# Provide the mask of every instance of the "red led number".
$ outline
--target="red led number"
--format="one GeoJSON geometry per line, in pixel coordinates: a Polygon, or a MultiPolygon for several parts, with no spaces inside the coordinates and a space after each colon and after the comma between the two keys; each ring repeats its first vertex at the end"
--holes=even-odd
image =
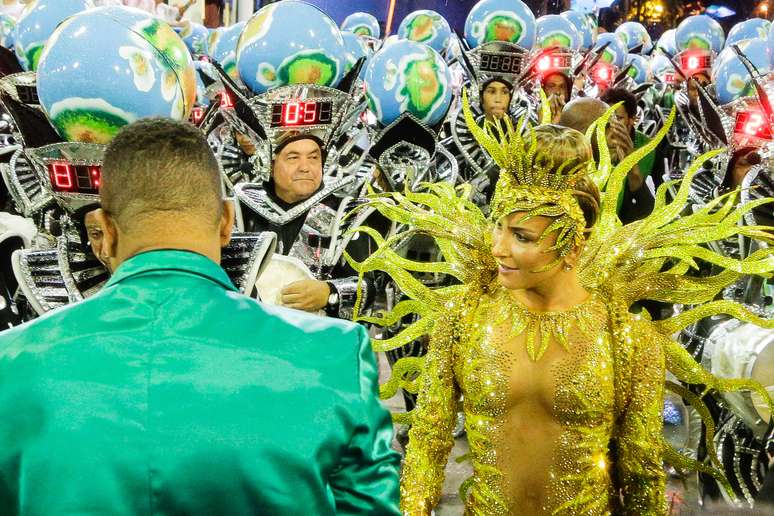
{"type": "Polygon", "coordinates": [[[220,104],[221,108],[233,108],[234,106],[234,102],[232,98],[228,93],[224,91],[220,95],[220,104]]]}
{"type": "Polygon", "coordinates": [[[737,114],[735,130],[736,133],[763,139],[772,139],[772,132],[763,113],[756,111],[744,111],[737,114]]]}
{"type": "Polygon", "coordinates": [[[100,185],[101,173],[101,169],[98,165],[89,167],[89,172],[91,183],[93,189],[98,190],[100,185]]]}
{"type": "Polygon", "coordinates": [[[687,66],[689,70],[693,70],[699,68],[699,61],[698,57],[693,56],[688,58],[687,66]]]}
{"type": "Polygon", "coordinates": [[[54,163],[49,165],[50,175],[54,188],[58,190],[69,190],[73,189],[73,171],[71,166],[66,163],[54,163]]]}

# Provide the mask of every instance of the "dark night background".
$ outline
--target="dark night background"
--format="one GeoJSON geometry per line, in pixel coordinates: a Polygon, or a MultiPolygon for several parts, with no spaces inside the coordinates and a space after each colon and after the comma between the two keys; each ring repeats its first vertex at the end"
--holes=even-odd
{"type": "MultiPolygon", "coordinates": [[[[599,13],[600,25],[609,30],[614,30],[616,26],[627,19],[642,21],[651,32],[652,36],[657,37],[666,29],[676,26],[685,17],[694,14],[701,14],[709,5],[724,6],[737,13],[733,16],[719,20],[727,31],[737,22],[756,16],[769,18],[761,8],[765,4],[771,14],[774,10],[774,0],[616,0],[611,8],[601,9],[599,13]],[[661,4],[664,8],[660,19],[647,18],[647,5],[656,3],[661,4]],[[628,17],[624,14],[628,10],[628,17]]],[[[392,33],[396,32],[401,20],[410,12],[420,9],[432,9],[443,15],[454,29],[462,33],[467,14],[478,0],[397,0],[392,29],[392,33]]],[[[338,24],[349,14],[359,11],[369,12],[379,20],[383,28],[386,22],[389,0],[306,0],[327,12],[338,24]]],[[[537,16],[544,14],[558,13],[569,8],[571,0],[525,0],[537,16]]],[[[256,0],[257,8],[277,0],[256,0]]]]}

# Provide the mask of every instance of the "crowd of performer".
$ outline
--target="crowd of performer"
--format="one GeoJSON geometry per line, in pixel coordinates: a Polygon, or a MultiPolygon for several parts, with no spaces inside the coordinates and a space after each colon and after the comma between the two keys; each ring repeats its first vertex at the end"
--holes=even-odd
{"type": "Polygon", "coordinates": [[[774,383],[774,28],[768,20],[749,18],[726,31],[709,15],[690,16],[655,39],[638,22],[626,22],[607,33],[593,15],[574,11],[537,17],[522,0],[479,0],[459,34],[434,10],[413,11],[390,36],[371,13],[352,13],[338,26],[325,12],[301,0],[283,0],[261,7],[245,21],[222,27],[224,2],[207,2],[202,26],[184,15],[196,2],[34,0],[0,5],[0,169],[3,181],[0,223],[0,514],[431,514],[439,505],[452,446],[464,439],[471,476],[458,487],[465,514],[675,514],[699,510],[774,512],[772,396],[774,383]]]}

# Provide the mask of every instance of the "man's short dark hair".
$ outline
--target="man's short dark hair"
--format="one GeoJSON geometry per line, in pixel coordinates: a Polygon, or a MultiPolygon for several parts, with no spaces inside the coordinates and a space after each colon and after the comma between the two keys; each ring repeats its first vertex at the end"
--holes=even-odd
{"type": "Polygon", "coordinates": [[[222,194],[220,172],[216,159],[202,132],[191,124],[163,118],[146,118],[122,128],[106,149],[103,162],[100,192],[102,206],[114,219],[122,231],[131,232],[147,217],[158,215],[168,216],[171,220],[180,215],[193,215],[216,226],[222,214],[222,194]]]}
{"type": "Polygon", "coordinates": [[[599,99],[611,106],[622,101],[625,109],[629,117],[632,118],[637,115],[638,102],[634,94],[624,88],[610,88],[604,92],[599,99]]]}

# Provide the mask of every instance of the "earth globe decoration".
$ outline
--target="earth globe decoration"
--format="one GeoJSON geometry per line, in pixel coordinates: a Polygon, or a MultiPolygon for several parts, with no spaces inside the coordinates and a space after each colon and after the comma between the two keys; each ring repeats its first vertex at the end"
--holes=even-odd
{"type": "Polygon", "coordinates": [[[657,54],[651,58],[650,65],[650,73],[652,77],[656,78],[663,83],[668,83],[667,74],[675,74],[675,69],[671,60],[663,54],[657,54]]]}
{"type": "MultiPolygon", "coordinates": [[[[712,68],[711,78],[716,90],[718,100],[721,105],[727,104],[739,98],[755,95],[755,89],[749,72],[732,47],[728,47],[720,53],[712,68]]],[[[747,39],[737,43],[738,47],[762,75],[771,72],[774,67],[774,53],[766,39],[747,39]]]]}
{"type": "Polygon", "coordinates": [[[633,54],[631,53],[627,55],[626,64],[627,66],[631,64],[631,66],[627,72],[627,75],[632,78],[637,85],[640,85],[646,82],[650,79],[650,61],[648,58],[638,54],[633,54]]]}
{"type": "Polygon", "coordinates": [[[522,0],[480,0],[471,10],[466,20],[464,31],[465,38],[471,49],[475,48],[484,43],[492,41],[504,41],[516,44],[527,50],[531,50],[535,42],[536,32],[536,19],[530,8],[522,0]]]}
{"type": "Polygon", "coordinates": [[[581,47],[582,39],[574,24],[566,18],[559,15],[546,15],[536,19],[536,38],[535,47],[540,48],[547,48],[555,46],[566,49],[577,50],[581,47]]]}
{"type": "Polygon", "coordinates": [[[37,87],[41,105],[55,129],[65,140],[105,144],[124,126],[144,117],[162,116],[184,121],[188,118],[196,97],[195,71],[188,49],[171,27],[164,22],[139,10],[120,7],[105,7],[84,12],[69,18],[54,31],[41,54],[38,72],[37,87]]]}
{"type": "Polygon", "coordinates": [[[334,87],[341,81],[351,61],[340,30],[333,20],[315,6],[299,0],[286,0],[260,8],[248,21],[238,42],[236,56],[238,73],[242,80],[254,93],[259,94],[275,87],[290,84],[313,84],[334,87]]]}
{"type": "Polygon", "coordinates": [[[237,68],[237,48],[241,34],[247,22],[239,22],[235,24],[212,33],[208,41],[210,57],[219,64],[228,75],[236,80],[240,77],[237,68]]]}
{"type": "Polygon", "coordinates": [[[192,55],[198,56],[201,55],[209,55],[209,48],[208,44],[209,36],[209,32],[206,27],[200,24],[188,22],[182,25],[179,30],[179,35],[188,48],[192,55]]]}
{"type": "Polygon", "coordinates": [[[675,37],[678,51],[693,50],[704,50],[719,53],[723,47],[725,36],[722,26],[715,20],[707,15],[694,15],[687,18],[680,23],[676,30],[675,37]]]}
{"type": "Polygon", "coordinates": [[[573,24],[581,38],[581,50],[587,50],[591,49],[596,39],[596,27],[593,27],[589,22],[589,18],[584,14],[577,11],[566,11],[560,14],[561,16],[569,21],[573,24]]]}
{"type": "Polygon", "coordinates": [[[667,29],[661,36],[658,41],[655,49],[663,54],[665,53],[672,56],[676,55],[678,53],[676,41],[676,29],[667,29]]]}
{"type": "Polygon", "coordinates": [[[759,18],[752,18],[738,23],[732,27],[727,36],[725,43],[725,47],[730,47],[731,45],[747,39],[767,39],[772,24],[767,20],[759,18]]]}
{"type": "Polygon", "coordinates": [[[379,39],[381,36],[381,29],[377,20],[373,15],[363,12],[357,12],[351,14],[341,23],[341,32],[351,32],[359,36],[365,36],[379,39]]]}
{"type": "Polygon", "coordinates": [[[621,38],[629,52],[632,52],[636,47],[641,46],[640,52],[647,54],[652,50],[653,45],[651,37],[644,26],[637,22],[630,21],[621,24],[616,28],[615,33],[621,38]]]}
{"type": "Polygon", "coordinates": [[[0,14],[0,46],[10,49],[14,49],[14,40],[16,24],[16,19],[7,14],[0,14]]]}
{"type": "Polygon", "coordinates": [[[628,54],[627,50],[622,40],[614,33],[604,33],[599,35],[595,44],[594,49],[596,51],[609,42],[609,44],[602,53],[600,61],[613,65],[619,68],[623,67],[625,59],[628,54]]]}
{"type": "Polygon", "coordinates": [[[26,71],[36,71],[42,50],[46,42],[59,24],[67,18],[95,6],[91,0],[34,0],[26,4],[21,16],[17,22],[14,38],[15,52],[20,63],[26,71]]]}
{"type": "Polygon", "coordinates": [[[447,21],[437,12],[430,10],[417,10],[407,15],[400,24],[398,31],[398,37],[412,41],[420,42],[428,45],[438,52],[443,52],[448,46],[451,36],[451,29],[447,21]]]}
{"type": "MultiPolygon", "coordinates": [[[[369,58],[371,54],[369,49],[361,37],[352,32],[342,31],[342,36],[346,48],[349,54],[348,63],[346,71],[350,70],[360,58],[369,58]]],[[[359,75],[361,79],[364,79],[366,66],[363,66],[359,75]]]]}
{"type": "Polygon", "coordinates": [[[400,40],[379,50],[370,58],[365,77],[366,95],[369,107],[380,123],[386,126],[392,123],[404,112],[408,112],[429,126],[433,126],[444,120],[452,101],[451,76],[448,66],[439,53],[424,44],[407,40],[400,40]]]}

